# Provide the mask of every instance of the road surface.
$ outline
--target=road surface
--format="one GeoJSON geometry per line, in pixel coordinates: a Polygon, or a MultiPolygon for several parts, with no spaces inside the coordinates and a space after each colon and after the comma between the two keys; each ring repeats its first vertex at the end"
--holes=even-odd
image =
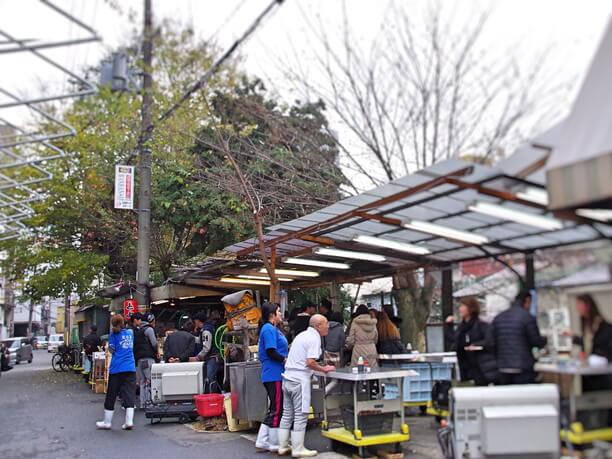
{"type": "MultiPolygon", "coordinates": [[[[72,373],[56,373],[51,369],[50,362],[52,354],[41,350],[34,352],[33,364],[22,363],[0,377],[0,457],[4,459],[21,458],[99,458],[194,459],[211,458],[236,459],[253,458],[264,459],[276,456],[255,453],[253,442],[254,434],[220,433],[200,433],[183,425],[167,422],[152,426],[139,411],[135,419],[135,430],[123,432],[120,427],[123,422],[124,411],[117,405],[112,431],[100,431],[95,429],[95,421],[100,419],[103,413],[103,395],[93,393],[80,377],[72,373]]],[[[414,439],[405,447],[409,457],[415,459],[426,458],[439,458],[430,418],[411,417],[409,422],[414,439]]],[[[322,459],[345,457],[329,452],[328,440],[322,439],[314,429],[309,432],[306,444],[325,453],[318,455],[322,459]]]]}

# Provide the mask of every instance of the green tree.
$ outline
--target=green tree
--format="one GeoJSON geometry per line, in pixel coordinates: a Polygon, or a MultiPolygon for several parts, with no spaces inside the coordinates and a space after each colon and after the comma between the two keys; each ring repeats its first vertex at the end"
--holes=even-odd
{"type": "MultiPolygon", "coordinates": [[[[237,63],[231,63],[214,76],[205,89],[197,93],[169,119],[155,126],[151,143],[153,166],[151,279],[159,282],[169,277],[172,267],[196,255],[211,254],[229,244],[253,235],[254,229],[250,207],[231,182],[219,179],[230,169],[217,150],[202,147],[202,136],[214,141],[216,132],[226,132],[225,126],[233,126],[237,134],[235,146],[240,147],[241,157],[258,189],[267,190],[266,204],[282,180],[290,199],[285,199],[282,206],[270,206],[274,211],[267,221],[272,222],[296,217],[336,199],[341,176],[335,164],[335,151],[329,135],[319,132],[326,122],[319,105],[280,106],[257,80],[251,80],[237,69],[237,63]]],[[[56,142],[68,155],[49,164],[54,179],[42,183],[40,190],[45,199],[34,204],[36,215],[27,222],[32,234],[24,240],[4,242],[4,249],[23,243],[31,253],[14,250],[13,257],[25,256],[60,269],[52,272],[36,270],[31,263],[28,281],[37,290],[38,275],[49,279],[70,272],[81,273],[91,281],[102,272],[108,281],[135,279],[137,212],[113,209],[114,169],[116,164],[135,164],[134,152],[140,127],[140,95],[135,93],[114,93],[104,87],[97,95],[64,106],[62,118],[76,129],[77,135],[56,142]],[[83,264],[91,264],[92,271],[79,271],[83,264]]],[[[186,87],[211,65],[216,50],[193,36],[190,30],[179,30],[165,23],[156,38],[154,68],[154,119],[181,97],[186,87]]],[[[86,291],[78,285],[72,286],[76,291],[86,291]]]]}

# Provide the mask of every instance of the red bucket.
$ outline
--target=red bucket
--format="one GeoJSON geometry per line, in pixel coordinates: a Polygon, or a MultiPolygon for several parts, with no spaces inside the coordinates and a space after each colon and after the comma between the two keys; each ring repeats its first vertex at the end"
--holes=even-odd
{"type": "Polygon", "coordinates": [[[224,410],[224,396],[221,394],[201,394],[199,395],[194,395],[195,404],[198,414],[203,417],[210,417],[219,416],[223,414],[224,410]]]}

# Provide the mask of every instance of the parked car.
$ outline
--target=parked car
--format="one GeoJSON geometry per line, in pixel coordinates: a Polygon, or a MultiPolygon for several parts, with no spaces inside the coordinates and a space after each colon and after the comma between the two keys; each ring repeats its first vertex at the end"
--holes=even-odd
{"type": "Polygon", "coordinates": [[[12,369],[12,367],[9,363],[10,355],[9,349],[3,341],[0,341],[0,374],[5,371],[12,369]]]}
{"type": "Polygon", "coordinates": [[[48,338],[45,336],[37,336],[36,339],[36,344],[35,348],[38,350],[43,349],[47,349],[48,345],[48,338]]]}
{"type": "Polygon", "coordinates": [[[16,337],[4,340],[3,341],[8,349],[9,353],[9,365],[18,364],[23,361],[27,361],[28,363],[32,363],[33,357],[33,352],[30,338],[22,337],[16,337]]]}
{"type": "Polygon", "coordinates": [[[63,334],[52,334],[49,338],[47,348],[48,352],[57,352],[58,349],[60,345],[64,344],[64,338],[63,334]]]}

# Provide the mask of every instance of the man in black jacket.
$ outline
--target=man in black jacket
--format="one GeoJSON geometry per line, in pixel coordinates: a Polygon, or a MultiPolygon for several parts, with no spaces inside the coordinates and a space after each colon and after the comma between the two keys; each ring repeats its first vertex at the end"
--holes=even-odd
{"type": "Polygon", "coordinates": [[[164,359],[166,363],[188,362],[190,357],[194,356],[195,350],[195,338],[192,333],[194,328],[194,324],[190,319],[183,325],[182,329],[171,333],[167,337],[164,344],[164,359]]]}
{"type": "Polygon", "coordinates": [[[520,292],[512,306],[496,316],[490,328],[491,336],[490,340],[494,346],[499,374],[499,384],[527,384],[534,383],[536,375],[533,369],[535,361],[532,352],[532,348],[543,348],[546,344],[546,338],[541,336],[536,319],[529,313],[532,297],[528,289],[520,292]]]}
{"type": "Polygon", "coordinates": [[[93,324],[90,328],[90,333],[83,338],[83,348],[90,365],[89,364],[90,371],[84,375],[84,379],[86,382],[90,380],[89,379],[91,372],[91,368],[93,364],[93,357],[92,359],[93,352],[96,352],[101,344],[100,339],[97,334],[97,326],[93,324]]]}
{"type": "Polygon", "coordinates": [[[151,377],[151,369],[157,358],[157,341],[154,329],[155,325],[155,316],[152,313],[139,315],[140,323],[139,327],[134,332],[134,355],[136,363],[136,370],[140,391],[140,409],[144,408],[151,402],[151,391],[150,387],[151,377]]]}

